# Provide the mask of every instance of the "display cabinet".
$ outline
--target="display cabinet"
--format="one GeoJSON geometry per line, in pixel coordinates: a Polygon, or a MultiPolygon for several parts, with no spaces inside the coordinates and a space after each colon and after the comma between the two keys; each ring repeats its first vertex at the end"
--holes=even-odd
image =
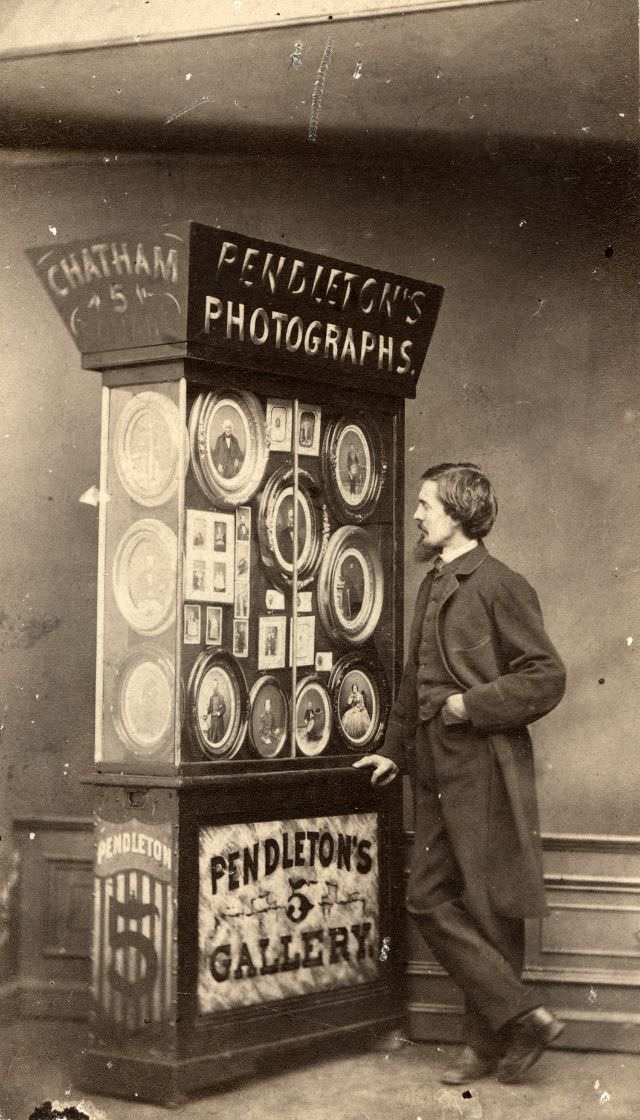
{"type": "Polygon", "coordinates": [[[87,1049],[86,1082],[92,1089],[162,1102],[235,1075],[277,1048],[307,1044],[346,1032],[384,1033],[401,1015],[399,790],[375,790],[352,762],[381,743],[402,663],[403,399],[413,394],[443,293],[436,286],[187,222],[167,229],[32,251],[32,261],[82,351],[84,365],[103,377],[95,762],[95,895],[92,1040],[87,1049]]]}

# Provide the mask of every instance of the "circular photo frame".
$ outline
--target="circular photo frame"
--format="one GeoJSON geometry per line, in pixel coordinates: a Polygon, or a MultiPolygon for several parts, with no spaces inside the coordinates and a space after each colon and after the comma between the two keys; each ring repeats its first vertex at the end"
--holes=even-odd
{"type": "Polygon", "coordinates": [[[284,466],[275,471],[266,484],[261,498],[258,520],[258,532],[262,561],[273,577],[282,586],[290,586],[293,580],[294,555],[297,559],[297,587],[302,588],[312,581],[324,554],[329,538],[329,525],[327,507],[322,503],[319,489],[312,476],[304,470],[298,470],[297,503],[297,537],[294,541],[294,473],[292,468],[284,466]]]}
{"type": "Polygon", "coordinates": [[[202,652],[194,664],[188,684],[188,720],[192,740],[197,749],[209,759],[232,759],[241,748],[247,731],[248,713],[248,695],[245,679],[237,660],[225,650],[202,652]]]}
{"type": "Polygon", "coordinates": [[[156,759],[163,754],[170,755],[172,746],[174,723],[175,678],[171,661],[164,651],[148,644],[143,648],[133,651],[123,662],[118,671],[115,683],[112,716],[117,734],[126,749],[140,759],[156,759]]]}
{"type": "Polygon", "coordinates": [[[159,520],[149,518],[135,521],[124,534],[118,545],[113,562],[112,579],[114,595],[120,612],[130,627],[138,633],[150,636],[158,635],[168,628],[175,619],[177,564],[177,538],[171,529],[159,520]]]}
{"type": "Polygon", "coordinates": [[[232,508],[249,500],[258,488],[263,478],[268,456],[264,413],[256,397],[248,391],[231,391],[224,393],[209,393],[198,396],[192,406],[189,423],[189,434],[192,465],[196,479],[203,492],[214,505],[232,508]]]}
{"type": "Polygon", "coordinates": [[[343,526],[332,535],[322,562],[318,578],[318,609],[323,626],[335,640],[343,640],[354,645],[360,645],[370,637],[380,620],[384,596],[384,581],[381,557],[375,544],[366,530],[359,527],[343,526]]]}
{"type": "Polygon", "coordinates": [[[333,723],[333,715],[330,697],[326,687],[318,676],[312,674],[302,679],[297,685],[295,708],[295,738],[297,751],[304,756],[312,757],[322,754],[329,744],[333,723]]]}
{"type": "Polygon", "coordinates": [[[267,675],[257,679],[251,690],[249,698],[249,738],[254,751],[263,758],[276,758],[285,751],[289,737],[289,703],[287,694],[273,675],[267,675]]]}
{"type": "MultiPolygon", "coordinates": [[[[128,495],[141,505],[151,507],[162,505],[177,491],[181,444],[187,444],[186,433],[180,422],[180,413],[174,402],[155,391],[143,391],[131,397],[124,406],[116,423],[113,443],[115,465],[122,485],[128,495]]],[[[189,453],[186,445],[186,459],[189,453]]]]}
{"type": "Polygon", "coordinates": [[[329,682],[336,731],[347,750],[357,752],[369,752],[383,739],[390,706],[390,697],[387,683],[382,667],[371,661],[362,659],[356,654],[347,654],[338,661],[334,667],[329,682]]]}
{"type": "Polygon", "coordinates": [[[335,420],[328,424],[323,443],[321,461],[323,480],[329,503],[338,519],[360,523],[370,518],[377,506],[383,486],[387,469],[382,439],[376,426],[372,420],[355,417],[335,420]]]}

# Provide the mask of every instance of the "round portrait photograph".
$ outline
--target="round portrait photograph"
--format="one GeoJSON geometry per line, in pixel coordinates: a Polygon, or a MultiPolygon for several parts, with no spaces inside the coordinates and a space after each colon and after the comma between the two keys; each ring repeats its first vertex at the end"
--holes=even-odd
{"type": "Polygon", "coordinates": [[[248,391],[229,392],[225,394],[212,393],[202,394],[195,399],[190,412],[189,429],[193,472],[199,485],[207,497],[215,504],[229,508],[245,502],[254,494],[262,479],[268,456],[264,414],[258,399],[248,391]]]}
{"type": "Polygon", "coordinates": [[[383,738],[389,707],[389,692],[384,671],[379,663],[352,653],[341,657],[332,670],[329,685],[337,732],[347,749],[355,751],[371,750],[374,744],[383,738]]]}
{"type": "Polygon", "coordinates": [[[174,533],[162,522],[152,519],[144,519],[134,523],[126,532],[118,545],[113,565],[113,590],[120,612],[131,627],[139,633],[150,635],[159,634],[169,626],[175,615],[177,553],[177,540],[174,533]]]}
{"type": "Polygon", "coordinates": [[[383,486],[387,468],[380,431],[371,419],[342,418],[328,423],[323,442],[321,465],[327,496],[334,512],[340,520],[360,523],[371,517],[377,506],[383,486]]]}
{"type": "Polygon", "coordinates": [[[125,405],[117,421],[113,443],[115,463],[121,483],[131,498],[145,506],[158,506],[167,501],[177,488],[180,447],[184,443],[185,429],[181,428],[179,411],[175,403],[157,392],[143,391],[131,397],[125,405]]]}
{"type": "Polygon", "coordinates": [[[371,456],[368,444],[359,425],[347,424],[338,437],[336,448],[337,468],[337,483],[344,502],[349,506],[357,507],[362,503],[363,497],[370,487],[371,479],[371,456]]]}
{"type": "Polygon", "coordinates": [[[173,725],[174,695],[174,679],[170,661],[161,651],[154,651],[148,647],[143,651],[135,651],[124,662],[117,676],[113,716],[116,730],[121,740],[128,749],[139,757],[149,758],[170,750],[173,725]]]}
{"type": "Polygon", "coordinates": [[[288,705],[286,695],[273,676],[259,678],[251,691],[250,700],[249,735],[253,747],[260,756],[266,758],[274,758],[281,754],[286,746],[288,738],[288,705]]]}
{"type": "Polygon", "coordinates": [[[330,738],[332,723],[332,716],[330,700],[326,689],[320,680],[309,678],[299,683],[296,704],[296,745],[301,754],[308,756],[316,756],[326,749],[330,738]]]}
{"type": "Polygon", "coordinates": [[[214,470],[222,480],[233,479],[238,475],[245,461],[249,436],[249,431],[246,416],[234,401],[222,398],[212,409],[208,426],[208,436],[211,462],[214,470]]]}
{"type": "Polygon", "coordinates": [[[345,550],[338,563],[332,591],[336,615],[339,622],[346,630],[359,628],[362,612],[371,608],[371,579],[368,565],[361,552],[353,547],[345,550]]]}
{"type": "Polygon", "coordinates": [[[201,751],[210,758],[231,758],[240,749],[246,728],[246,688],[241,670],[235,658],[225,651],[202,653],[194,665],[189,683],[189,706],[192,735],[201,751]]]}
{"type": "Polygon", "coordinates": [[[298,493],[298,513],[297,536],[294,542],[294,509],[293,488],[287,488],[281,492],[274,505],[275,533],[275,556],[281,567],[288,572],[293,570],[294,554],[299,566],[304,568],[308,560],[311,536],[311,513],[308,502],[304,494],[298,493]]]}

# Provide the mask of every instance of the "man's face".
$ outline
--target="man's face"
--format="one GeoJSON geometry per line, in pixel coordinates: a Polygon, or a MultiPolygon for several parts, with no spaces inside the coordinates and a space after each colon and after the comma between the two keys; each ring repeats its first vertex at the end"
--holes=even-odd
{"type": "Polygon", "coordinates": [[[434,479],[424,480],[421,486],[418,497],[418,504],[414,515],[414,519],[420,528],[423,541],[433,549],[439,551],[459,536],[461,531],[460,525],[446,512],[438,494],[437,483],[434,479]]]}
{"type": "Polygon", "coordinates": [[[223,426],[223,429],[225,436],[229,437],[232,433],[233,428],[232,423],[229,419],[225,419],[223,426]]]}

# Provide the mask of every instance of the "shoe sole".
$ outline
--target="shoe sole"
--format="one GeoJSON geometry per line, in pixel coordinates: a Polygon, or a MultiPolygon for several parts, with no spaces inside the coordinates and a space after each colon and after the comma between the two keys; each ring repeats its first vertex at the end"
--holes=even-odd
{"type": "Polygon", "coordinates": [[[454,1075],[448,1076],[444,1073],[439,1079],[440,1083],[447,1085],[465,1085],[472,1084],[474,1081],[490,1077],[497,1071],[495,1065],[480,1071],[476,1071],[472,1076],[464,1077],[458,1077],[454,1075]]]}
{"type": "Polygon", "coordinates": [[[543,1042],[540,1043],[539,1047],[530,1051],[522,1060],[517,1067],[502,1074],[498,1070],[497,1079],[499,1082],[504,1084],[517,1083],[520,1079],[540,1058],[549,1045],[565,1030],[565,1024],[559,1022],[554,1024],[550,1031],[548,1038],[543,1042]]]}

